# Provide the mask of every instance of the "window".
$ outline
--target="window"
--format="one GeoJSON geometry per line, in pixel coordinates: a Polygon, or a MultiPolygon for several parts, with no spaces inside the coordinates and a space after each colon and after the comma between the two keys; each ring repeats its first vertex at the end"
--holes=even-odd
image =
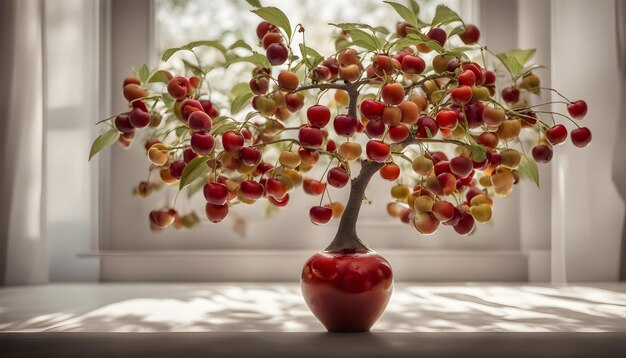
{"type": "MultiPolygon", "coordinates": [[[[319,200],[296,191],[289,207],[278,211],[267,218],[267,210],[263,210],[264,202],[259,202],[251,206],[238,205],[229,219],[219,224],[210,224],[204,217],[202,196],[189,201],[181,194],[176,207],[182,214],[194,209],[204,222],[197,230],[180,230],[168,229],[159,233],[151,232],[147,223],[148,212],[156,207],[169,205],[177,194],[174,189],[143,199],[131,197],[130,193],[135,185],[146,178],[147,168],[143,150],[136,148],[127,153],[116,147],[112,154],[110,220],[108,240],[104,248],[111,250],[253,250],[317,250],[324,247],[335,234],[337,222],[323,227],[314,227],[308,220],[308,208],[319,200]],[[245,222],[246,234],[242,236],[233,231],[233,224],[245,222]]],[[[113,1],[113,21],[123,28],[131,17],[134,21],[132,35],[118,28],[117,42],[123,43],[118,51],[113,50],[113,97],[119,98],[120,94],[115,84],[130,73],[129,66],[154,61],[162,50],[199,39],[222,38],[227,43],[243,36],[251,43],[255,43],[254,30],[259,21],[246,3],[221,0],[144,0],[141,10],[135,2],[113,1]],[[153,28],[156,35],[139,28],[138,23],[148,29],[153,28]],[[144,18],[151,10],[153,18],[144,18]]],[[[447,228],[430,237],[421,236],[414,230],[389,217],[385,210],[391,185],[375,176],[367,193],[373,204],[362,207],[358,230],[361,237],[371,247],[381,251],[392,250],[407,252],[427,252],[457,255],[459,249],[469,249],[462,253],[473,257],[479,265],[492,272],[498,271],[499,266],[489,267],[489,262],[475,255],[513,255],[515,260],[510,260],[508,256],[499,256],[499,264],[506,266],[506,260],[514,261],[517,280],[526,277],[526,259],[520,248],[520,195],[518,191],[500,206],[498,200],[493,223],[481,226],[479,234],[468,237],[460,237],[447,228]]],[[[392,8],[376,0],[362,1],[359,6],[343,7],[333,1],[320,8],[314,0],[295,2],[264,1],[264,5],[276,5],[290,15],[292,24],[302,23],[306,30],[307,42],[327,55],[334,52],[333,43],[326,39],[333,28],[325,24],[332,22],[360,22],[382,24],[393,29],[399,18],[392,8]]],[[[474,10],[457,0],[421,2],[424,17],[432,16],[437,4],[444,3],[459,12],[474,10]]],[[[210,79],[217,89],[227,91],[234,83],[247,81],[246,76],[237,79],[216,71],[210,79]]],[[[347,201],[348,189],[331,192],[333,200],[347,201]]],[[[450,268],[449,256],[437,256],[432,262],[450,268]]],[[[122,100],[116,100],[115,107],[123,110],[126,105],[122,100]]],[[[212,54],[209,49],[202,59],[210,62],[212,54]]],[[[227,98],[218,98],[216,102],[227,105],[227,98]]],[[[179,66],[176,60],[168,62],[168,66],[179,66]]],[[[474,279],[467,276],[454,276],[458,279],[474,279]]],[[[443,271],[437,279],[447,279],[443,271]]],[[[141,147],[141,139],[133,145],[141,147]]]]}

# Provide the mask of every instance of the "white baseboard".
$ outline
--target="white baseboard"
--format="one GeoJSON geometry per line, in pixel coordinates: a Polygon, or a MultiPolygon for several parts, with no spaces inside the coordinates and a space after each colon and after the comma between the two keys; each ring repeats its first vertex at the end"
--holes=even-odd
{"type": "MultiPolygon", "coordinates": [[[[101,257],[101,280],[107,282],[260,282],[266,281],[283,282],[298,281],[303,264],[314,252],[306,250],[201,250],[199,251],[103,251],[93,254],[101,257]]],[[[525,253],[518,251],[484,250],[448,251],[414,250],[379,250],[394,268],[395,281],[444,282],[474,281],[489,282],[501,281],[520,282],[528,281],[528,258],[525,253]]]]}

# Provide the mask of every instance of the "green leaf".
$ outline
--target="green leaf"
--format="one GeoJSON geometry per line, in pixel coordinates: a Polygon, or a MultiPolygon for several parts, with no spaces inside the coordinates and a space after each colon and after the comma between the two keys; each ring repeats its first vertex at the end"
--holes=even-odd
{"type": "Polygon", "coordinates": [[[534,159],[530,158],[523,154],[520,163],[517,169],[523,176],[528,178],[532,180],[536,184],[539,189],[540,186],[540,181],[538,168],[536,163],[534,159]]]}
{"type": "Polygon", "coordinates": [[[454,22],[463,22],[459,15],[448,7],[444,5],[437,6],[435,15],[431,23],[431,27],[435,27],[441,25],[443,25],[454,22]]]}
{"type": "Polygon", "coordinates": [[[250,99],[255,95],[251,92],[247,92],[240,95],[233,99],[231,103],[231,114],[235,114],[239,112],[248,104],[249,104],[250,99]]]}
{"type": "Polygon", "coordinates": [[[181,50],[182,49],[177,47],[175,48],[170,48],[164,51],[164,52],[161,58],[161,61],[166,62],[177,52],[181,50]]]}
{"type": "Polygon", "coordinates": [[[147,66],[145,64],[136,69],[135,67],[134,71],[138,79],[143,83],[147,83],[149,78],[150,72],[147,66]]]}
{"type": "Polygon", "coordinates": [[[470,150],[473,160],[477,162],[482,162],[486,157],[486,149],[483,147],[479,145],[469,145],[468,148],[470,150]]]}
{"type": "Polygon", "coordinates": [[[181,49],[187,50],[191,50],[196,47],[203,46],[211,47],[216,49],[223,53],[227,52],[226,51],[226,48],[218,41],[210,40],[206,40],[208,41],[194,41],[187,44],[181,47],[181,49]]]}
{"type": "Polygon", "coordinates": [[[456,27],[448,34],[448,38],[449,38],[456,35],[464,33],[466,29],[465,26],[466,25],[460,25],[456,27]]]}
{"type": "Polygon", "coordinates": [[[117,141],[120,135],[119,131],[116,129],[111,129],[104,133],[95,139],[92,145],[89,156],[89,160],[99,152],[104,149],[113,144],[117,141]]]}
{"type": "Polygon", "coordinates": [[[337,24],[333,23],[329,23],[329,25],[333,26],[349,31],[356,29],[364,29],[369,30],[376,33],[376,32],[385,34],[389,34],[389,30],[382,26],[377,27],[373,27],[369,25],[360,23],[339,23],[337,24]]]}
{"type": "Polygon", "coordinates": [[[191,71],[194,75],[201,77],[205,75],[205,73],[201,68],[194,64],[188,61],[183,59],[182,61],[186,69],[191,71]]]}
{"type": "Polygon", "coordinates": [[[240,124],[235,122],[231,122],[231,123],[224,124],[214,129],[212,133],[214,135],[220,135],[226,132],[226,131],[233,130],[237,129],[240,125],[240,124]]]}
{"type": "Polygon", "coordinates": [[[420,27],[418,24],[419,19],[418,21],[416,14],[405,6],[401,4],[395,2],[387,1],[383,1],[393,7],[396,12],[408,23],[416,27],[420,27]]]}
{"type": "Polygon", "coordinates": [[[536,53],[536,49],[521,50],[522,49],[514,49],[506,52],[507,55],[517,60],[521,65],[525,65],[535,54],[536,53]]]}
{"type": "Polygon", "coordinates": [[[515,78],[520,72],[523,68],[519,61],[513,57],[510,56],[505,53],[498,53],[496,56],[507,69],[510,72],[511,76],[515,78]]]}
{"type": "Polygon", "coordinates": [[[350,36],[354,45],[361,47],[370,51],[376,51],[382,47],[377,37],[359,29],[350,30],[350,36]]]}
{"type": "Polygon", "coordinates": [[[290,23],[288,17],[279,9],[275,7],[260,7],[255,10],[251,11],[263,19],[278,27],[282,28],[287,34],[287,38],[291,38],[292,31],[290,23]]]}
{"type": "Polygon", "coordinates": [[[200,177],[193,182],[189,184],[187,191],[187,195],[189,199],[190,198],[196,193],[203,188],[206,182],[206,178],[204,178],[200,177]]]}
{"type": "Polygon", "coordinates": [[[241,57],[235,55],[231,56],[228,56],[225,65],[227,67],[234,63],[247,62],[256,65],[269,68],[270,64],[266,56],[253,51],[252,55],[241,57]]]}
{"type": "Polygon", "coordinates": [[[202,156],[198,156],[188,163],[185,167],[181,176],[179,186],[179,190],[182,190],[185,186],[204,175],[206,175],[209,169],[206,163],[209,159],[209,157],[202,156]]]}
{"type": "Polygon", "coordinates": [[[252,6],[257,8],[262,7],[262,6],[259,0],[246,0],[246,2],[252,6]]]}
{"type": "Polygon", "coordinates": [[[164,104],[167,108],[169,108],[173,106],[175,102],[175,100],[166,92],[167,93],[163,93],[161,97],[164,104]]]}
{"type": "Polygon", "coordinates": [[[300,44],[300,50],[303,56],[304,62],[310,70],[314,68],[325,59],[315,50],[303,44],[300,44]]]}
{"type": "Polygon", "coordinates": [[[420,12],[420,7],[416,0],[410,0],[411,8],[416,16],[418,16],[420,12]]]}
{"type": "Polygon", "coordinates": [[[166,71],[160,70],[158,70],[149,77],[148,82],[149,83],[168,83],[169,80],[166,74],[166,71]]]}
{"type": "Polygon", "coordinates": [[[234,85],[230,92],[232,97],[237,97],[243,94],[250,92],[250,88],[249,83],[245,82],[241,82],[234,85]]]}
{"type": "Polygon", "coordinates": [[[212,47],[217,49],[224,54],[226,52],[226,48],[218,41],[195,41],[187,44],[183,46],[174,48],[170,48],[165,51],[164,52],[161,58],[162,62],[167,62],[173,55],[179,51],[186,50],[190,51],[194,48],[200,46],[207,46],[212,47]]]}
{"type": "Polygon", "coordinates": [[[524,67],[516,77],[515,80],[520,77],[522,77],[532,72],[537,69],[541,68],[545,68],[545,66],[537,64],[534,64],[524,67]]]}
{"type": "Polygon", "coordinates": [[[251,46],[245,42],[246,41],[240,39],[240,40],[235,41],[230,47],[229,45],[229,49],[243,48],[249,50],[251,50],[251,46]]]}
{"type": "Polygon", "coordinates": [[[445,49],[436,41],[432,40],[429,38],[419,30],[415,29],[407,29],[408,35],[404,38],[400,40],[406,39],[415,41],[411,44],[426,44],[438,53],[444,53],[445,49]]]}

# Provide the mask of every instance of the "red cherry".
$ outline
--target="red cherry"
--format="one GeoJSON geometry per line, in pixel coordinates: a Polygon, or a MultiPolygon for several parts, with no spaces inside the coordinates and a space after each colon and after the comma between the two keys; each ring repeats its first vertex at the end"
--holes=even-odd
{"type": "Polygon", "coordinates": [[[501,94],[502,98],[506,103],[513,104],[518,102],[519,100],[520,92],[518,88],[513,86],[509,87],[507,87],[502,90],[501,94]]]}
{"type": "Polygon", "coordinates": [[[331,79],[331,73],[329,68],[325,66],[321,65],[315,68],[313,73],[312,78],[321,81],[327,81],[331,79]]]}
{"type": "Polygon", "coordinates": [[[463,71],[468,70],[472,71],[474,73],[476,80],[476,84],[482,86],[485,82],[485,77],[479,65],[475,63],[462,63],[461,67],[463,71]]]}
{"type": "Polygon", "coordinates": [[[241,159],[246,165],[251,166],[256,165],[260,163],[262,158],[262,154],[260,150],[258,148],[252,147],[243,147],[240,152],[241,159]]]}
{"type": "Polygon", "coordinates": [[[236,132],[231,130],[225,132],[222,136],[222,144],[225,151],[233,153],[237,155],[242,148],[244,144],[245,139],[241,133],[236,132]]]}
{"type": "Polygon", "coordinates": [[[379,120],[381,117],[386,104],[372,99],[366,99],[361,102],[360,109],[362,115],[366,118],[372,120],[379,120]]]}
{"type": "MultiPolygon", "coordinates": [[[[182,101],[180,105],[180,112],[185,123],[186,122],[187,122],[189,117],[193,112],[200,111],[204,111],[202,104],[198,101],[194,99],[191,99],[187,98],[182,101]]],[[[205,112],[208,113],[210,112],[205,112]]]]}
{"type": "Polygon", "coordinates": [[[264,94],[268,91],[269,87],[269,82],[268,78],[264,77],[255,77],[250,80],[249,84],[250,88],[254,94],[260,95],[264,94]]]}
{"type": "Polygon", "coordinates": [[[196,132],[191,135],[190,145],[192,149],[196,154],[200,155],[207,156],[211,154],[215,147],[215,141],[212,135],[208,133],[202,133],[196,132]]]}
{"type": "Polygon", "coordinates": [[[346,186],[350,179],[350,176],[346,170],[342,167],[334,167],[328,171],[327,176],[327,180],[328,184],[336,188],[342,188],[346,186]]]}
{"type": "Polygon", "coordinates": [[[532,155],[535,161],[538,162],[545,163],[549,162],[552,158],[553,154],[553,150],[550,146],[543,144],[541,144],[534,147],[533,147],[532,151],[532,155]]]}
{"type": "Polygon", "coordinates": [[[421,57],[412,55],[407,55],[402,58],[401,65],[402,63],[402,69],[405,73],[414,74],[419,74],[423,72],[426,66],[425,61],[421,57]]]}
{"type": "Polygon", "coordinates": [[[306,194],[315,196],[319,195],[323,193],[326,187],[326,184],[319,181],[313,179],[305,178],[303,181],[303,187],[302,185],[303,190],[306,194]]]}
{"type": "Polygon", "coordinates": [[[150,221],[155,225],[160,228],[165,228],[172,224],[175,220],[176,211],[168,209],[163,209],[159,210],[155,210],[150,212],[149,217],[150,221]]]}
{"type": "Polygon", "coordinates": [[[335,117],[333,123],[333,127],[337,135],[350,137],[356,132],[358,125],[359,121],[355,118],[347,115],[339,115],[335,117]]]}
{"type": "Polygon", "coordinates": [[[324,137],[322,131],[318,128],[307,125],[303,125],[299,130],[298,135],[298,139],[301,144],[305,147],[312,148],[319,148],[323,145],[324,137]]]}
{"type": "Polygon", "coordinates": [[[206,200],[208,202],[215,205],[222,205],[226,203],[228,196],[228,190],[225,184],[214,182],[209,182],[204,185],[203,189],[203,193],[206,200]]]}
{"type": "Polygon", "coordinates": [[[284,44],[280,43],[274,43],[269,45],[266,51],[266,55],[270,63],[275,66],[278,65],[282,65],[287,59],[289,54],[287,48],[284,44]]]}
{"type": "Polygon", "coordinates": [[[284,182],[273,178],[268,178],[265,184],[265,188],[267,195],[274,198],[279,201],[283,200],[287,193],[287,188],[284,182]]]}
{"type": "Polygon", "coordinates": [[[330,79],[335,78],[338,76],[339,72],[339,63],[337,59],[333,57],[329,57],[331,58],[328,58],[322,62],[322,65],[328,68],[330,72],[330,79]]]}
{"type": "Polygon", "coordinates": [[[173,99],[177,100],[183,100],[187,96],[190,86],[190,84],[187,78],[180,76],[172,78],[168,81],[167,88],[168,92],[173,99]]]}
{"type": "Polygon", "coordinates": [[[375,162],[383,163],[389,159],[390,153],[390,147],[385,143],[381,141],[377,140],[370,140],[366,145],[366,152],[368,159],[369,159],[375,162]]]}
{"type": "Polygon", "coordinates": [[[441,28],[436,27],[431,29],[430,29],[427,35],[430,39],[437,41],[443,47],[446,41],[447,37],[446,31],[441,28]]]}
{"type": "Polygon", "coordinates": [[[243,196],[245,198],[249,200],[256,200],[260,198],[264,194],[264,189],[263,185],[257,182],[250,180],[246,180],[241,183],[239,187],[239,191],[243,196]]]}
{"type": "Polygon", "coordinates": [[[456,226],[459,222],[461,218],[461,211],[456,207],[454,207],[453,214],[451,218],[446,221],[442,222],[444,225],[451,226],[456,226]]]}
{"type": "Polygon", "coordinates": [[[335,152],[337,148],[336,142],[333,140],[328,140],[326,147],[326,151],[329,152],[335,152]]]}
{"type": "Polygon", "coordinates": [[[183,151],[183,159],[186,164],[187,164],[197,157],[198,156],[197,153],[195,153],[191,147],[186,147],[183,151]]]}
{"type": "Polygon", "coordinates": [[[466,70],[461,72],[458,76],[458,81],[460,85],[470,86],[474,86],[476,82],[476,78],[475,74],[471,71],[470,70],[466,70]]]}
{"type": "Polygon", "coordinates": [[[546,139],[553,145],[557,145],[564,142],[567,138],[567,130],[565,126],[561,124],[558,124],[547,130],[546,131],[546,139]]]}
{"type": "Polygon", "coordinates": [[[439,128],[436,121],[431,117],[427,116],[423,116],[418,119],[417,124],[416,138],[429,138],[435,136],[438,132],[439,128]]]}
{"type": "Polygon", "coordinates": [[[434,165],[434,171],[435,175],[438,175],[444,173],[452,173],[451,169],[450,168],[450,162],[447,160],[439,160],[441,161],[436,161],[434,165]]]}
{"type": "Polygon", "coordinates": [[[208,202],[205,206],[205,212],[208,219],[213,223],[218,223],[224,220],[227,216],[229,212],[229,208],[228,204],[216,205],[208,202]]]}
{"type": "Polygon", "coordinates": [[[193,111],[188,118],[188,124],[191,129],[195,132],[210,132],[212,125],[211,119],[209,115],[204,112],[200,111],[193,111]]]}
{"type": "Polygon", "coordinates": [[[135,129],[131,123],[130,123],[128,114],[119,114],[115,119],[115,126],[120,132],[125,133],[129,133],[134,132],[135,129]]]}
{"type": "Polygon", "coordinates": [[[455,175],[460,178],[464,178],[468,176],[472,172],[473,168],[473,162],[468,158],[464,156],[457,156],[459,157],[452,158],[449,163],[451,172],[455,175]]]}
{"type": "Polygon", "coordinates": [[[315,105],[308,108],[307,113],[307,118],[309,122],[313,127],[322,128],[326,126],[330,122],[331,113],[328,107],[321,105],[315,105]]]}
{"type": "Polygon", "coordinates": [[[464,43],[470,45],[468,44],[473,44],[477,42],[478,41],[480,36],[480,32],[478,28],[474,25],[470,24],[466,24],[465,27],[465,31],[459,35],[459,36],[464,43]]]}
{"type": "Polygon", "coordinates": [[[150,115],[148,112],[138,108],[133,108],[129,113],[129,123],[135,128],[143,128],[147,126],[150,122],[150,115]]]}
{"type": "Polygon", "coordinates": [[[584,147],[590,142],[592,138],[592,134],[590,130],[586,127],[581,127],[572,131],[570,136],[573,143],[575,145],[578,147],[584,147]]]}
{"type": "Polygon", "coordinates": [[[386,126],[384,122],[380,120],[370,120],[365,127],[365,131],[369,137],[374,138],[380,138],[384,135],[386,128],[386,126]]]}
{"type": "Polygon", "coordinates": [[[443,110],[436,114],[436,122],[439,128],[452,130],[455,129],[458,123],[458,115],[456,111],[450,110],[443,110]]]}
{"type": "Polygon", "coordinates": [[[467,103],[471,100],[472,96],[472,88],[466,85],[462,85],[452,90],[451,95],[451,97],[454,103],[461,105],[463,105],[467,103]]]}
{"type": "Polygon", "coordinates": [[[476,186],[470,187],[466,194],[466,200],[469,202],[471,202],[472,198],[483,193],[481,189],[476,186]]]}
{"type": "Polygon", "coordinates": [[[392,181],[397,180],[400,174],[400,167],[394,163],[389,163],[384,166],[380,170],[380,176],[384,179],[390,181],[392,181]]]}
{"type": "Polygon", "coordinates": [[[567,107],[569,113],[573,118],[577,119],[581,119],[586,115],[587,111],[587,105],[585,101],[583,100],[577,100],[577,101],[570,103],[567,107]]]}
{"type": "Polygon", "coordinates": [[[186,163],[182,160],[178,160],[171,163],[170,164],[168,169],[169,171],[170,176],[174,177],[172,178],[180,179],[180,176],[181,177],[185,167],[186,167],[186,163]]]}
{"type": "Polygon", "coordinates": [[[454,229],[458,234],[463,235],[467,235],[473,231],[475,224],[474,217],[473,219],[472,215],[466,212],[462,212],[459,219],[458,224],[454,225],[454,229]]]}
{"type": "Polygon", "coordinates": [[[312,223],[316,225],[323,225],[329,222],[332,217],[332,209],[327,207],[319,206],[312,206],[309,212],[309,216],[312,223]]]}
{"type": "Polygon", "coordinates": [[[445,153],[444,153],[440,151],[433,151],[435,152],[430,152],[430,156],[433,161],[435,164],[442,161],[448,161],[448,158],[445,153]]]}
{"type": "Polygon", "coordinates": [[[282,37],[280,33],[276,32],[269,32],[265,34],[261,40],[262,48],[267,49],[271,44],[275,43],[279,43],[282,41],[282,37]]]}
{"type": "Polygon", "coordinates": [[[496,77],[494,72],[483,69],[482,71],[484,76],[485,80],[483,84],[485,86],[495,86],[496,77]]]}
{"type": "Polygon", "coordinates": [[[283,207],[287,205],[290,197],[289,194],[286,194],[282,200],[279,200],[275,198],[272,196],[268,196],[268,201],[272,204],[277,207],[283,207]]]}
{"type": "Polygon", "coordinates": [[[400,143],[404,141],[409,137],[410,131],[408,126],[404,124],[400,124],[396,126],[394,126],[389,128],[388,133],[388,137],[392,142],[396,143],[400,143]]]}
{"type": "Polygon", "coordinates": [[[441,201],[437,201],[433,204],[432,211],[433,215],[440,221],[444,223],[454,217],[455,206],[451,203],[443,200],[441,201]]]}
{"type": "Polygon", "coordinates": [[[404,87],[399,83],[396,82],[392,83],[388,83],[383,86],[381,92],[382,97],[384,102],[391,105],[398,105],[403,102],[405,96],[404,87]]]}
{"type": "Polygon", "coordinates": [[[263,22],[260,22],[256,29],[256,33],[259,39],[261,39],[269,32],[271,32],[276,31],[276,27],[272,24],[266,21],[261,21],[263,22]]]}

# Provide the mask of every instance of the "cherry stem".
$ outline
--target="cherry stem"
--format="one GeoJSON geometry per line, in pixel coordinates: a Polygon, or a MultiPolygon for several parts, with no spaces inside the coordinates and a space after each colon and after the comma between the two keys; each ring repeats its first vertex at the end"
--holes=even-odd
{"type": "Polygon", "coordinates": [[[564,99],[569,103],[567,104],[574,103],[571,101],[566,97],[558,91],[552,88],[543,87],[539,87],[540,90],[546,90],[555,92],[558,95],[564,99]]]}
{"type": "Polygon", "coordinates": [[[555,115],[555,114],[566,118],[571,122],[578,128],[580,128],[580,127],[573,119],[568,116],[561,113],[548,111],[534,111],[537,113],[544,113],[548,114],[555,115]]]}
{"type": "Polygon", "coordinates": [[[289,138],[285,138],[281,139],[275,140],[268,142],[264,142],[252,145],[252,147],[260,147],[273,144],[282,142],[286,142],[288,141],[300,145],[299,141],[289,138]]]}

